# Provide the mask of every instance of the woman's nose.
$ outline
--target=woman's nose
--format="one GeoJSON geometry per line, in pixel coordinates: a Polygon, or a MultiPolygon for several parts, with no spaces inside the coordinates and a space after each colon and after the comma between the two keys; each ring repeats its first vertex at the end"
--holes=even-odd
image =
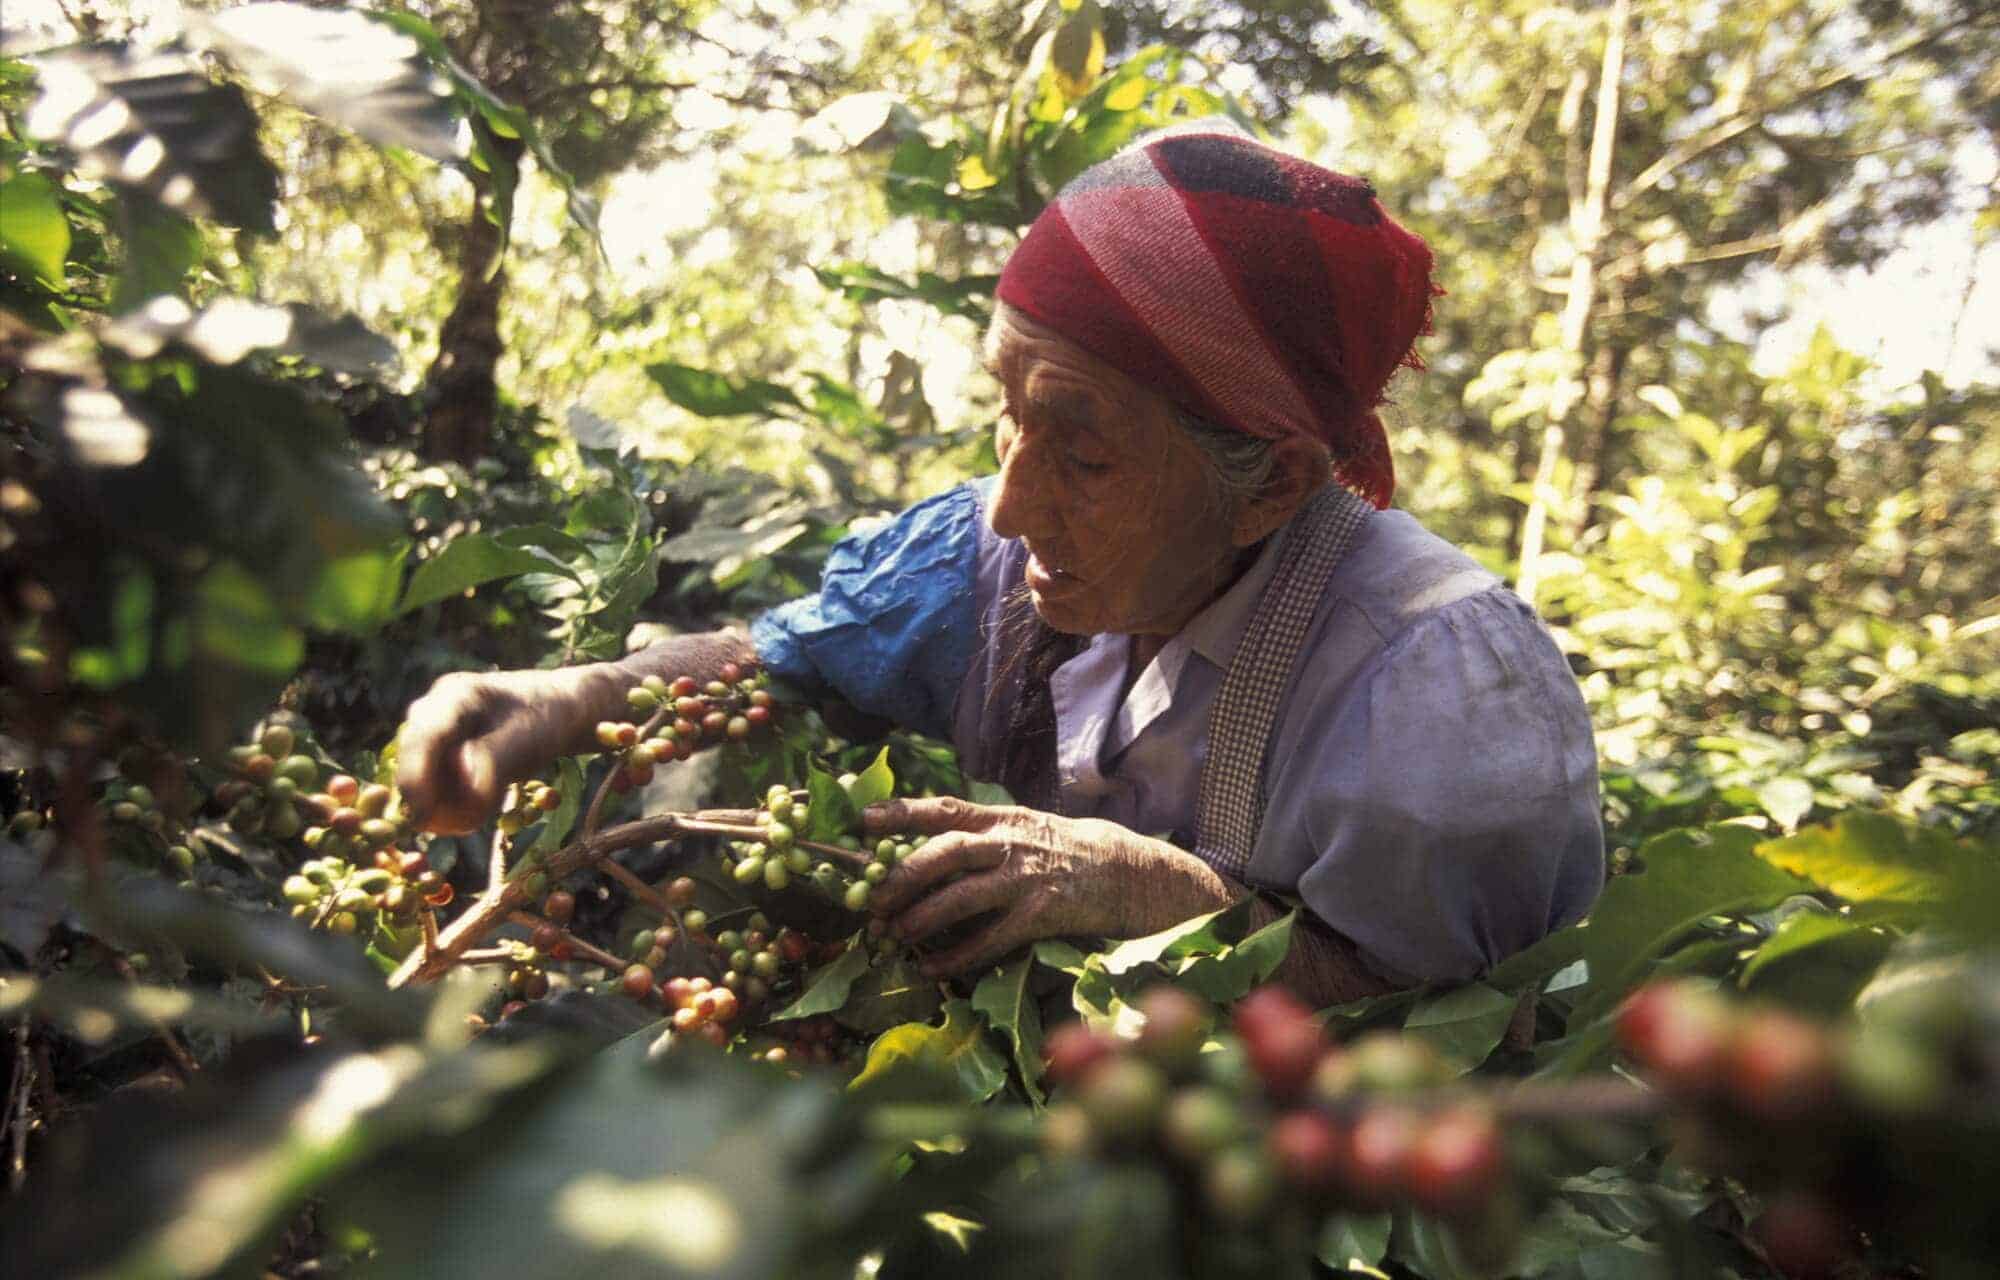
{"type": "Polygon", "coordinates": [[[989,522],[995,533],[1004,538],[1032,538],[1053,532],[1058,499],[1055,477],[1044,461],[1046,451],[1039,441],[1029,442],[1017,435],[1001,455],[999,476],[989,504],[989,522]]]}

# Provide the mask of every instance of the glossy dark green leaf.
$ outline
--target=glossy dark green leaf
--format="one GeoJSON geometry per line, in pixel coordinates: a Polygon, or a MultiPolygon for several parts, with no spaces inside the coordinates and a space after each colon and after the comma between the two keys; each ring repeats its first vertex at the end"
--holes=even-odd
{"type": "Polygon", "coordinates": [[[867,947],[856,941],[836,959],[814,972],[807,987],[793,1003],[769,1018],[774,1022],[796,1019],[837,1012],[845,1006],[855,983],[870,968],[870,953],[867,947]]]}
{"type": "Polygon", "coordinates": [[[170,48],[142,52],[113,43],[64,49],[34,58],[42,92],[24,122],[29,135],[66,146],[75,152],[80,173],[145,193],[173,209],[266,235],[274,233],[273,212],[278,176],[257,145],[257,117],[238,87],[210,82],[190,55],[170,48]]]}
{"type": "Polygon", "coordinates": [[[1023,954],[999,970],[989,974],[976,986],[971,999],[972,1007],[985,1018],[988,1026],[1002,1034],[1012,1048],[1015,1067],[1032,1102],[1039,1106],[1043,1097],[1039,1082],[1043,1071],[1042,1050],[1042,1030],[1039,1010],[1029,982],[1036,963],[1031,955],[1023,954]]]}
{"type": "Polygon", "coordinates": [[[56,290],[65,287],[65,264],[71,241],[70,227],[61,207],[58,184],[47,175],[35,172],[22,172],[0,183],[0,261],[11,260],[56,290]]]}
{"type": "Polygon", "coordinates": [[[1582,939],[1591,977],[1576,1014],[1586,1020],[1608,1010],[1644,973],[1650,962],[1708,917],[1764,909],[1808,887],[1804,882],[1757,857],[1758,833],[1742,826],[1726,825],[1699,830],[1676,832],[1650,840],[1640,850],[1643,871],[1613,878],[1601,896],[1582,939]]]}
{"type": "Polygon", "coordinates": [[[703,417],[776,414],[787,408],[800,409],[804,407],[791,391],[774,383],[756,379],[733,380],[715,372],[672,362],[659,362],[645,366],[646,375],[676,404],[703,417]]]}
{"type": "Polygon", "coordinates": [[[578,574],[567,562],[542,547],[530,544],[512,546],[500,536],[484,534],[461,534],[415,570],[398,608],[403,613],[456,595],[488,582],[532,572],[553,573],[575,580],[578,574]]]}
{"type": "Polygon", "coordinates": [[[1479,1066],[1502,1040],[1518,1003],[1517,997],[1478,982],[1420,1000],[1404,1019],[1404,1030],[1432,1045],[1463,1071],[1479,1066]]]}
{"type": "Polygon", "coordinates": [[[1377,1267],[1388,1251],[1393,1220],[1390,1214],[1368,1214],[1340,1213],[1330,1217],[1321,1225],[1314,1254],[1323,1263],[1339,1271],[1358,1266],[1377,1267]]]}
{"type": "Polygon", "coordinates": [[[837,1021],[848,1029],[866,1034],[878,1033],[906,1022],[929,1022],[944,1004],[937,982],[924,976],[910,961],[898,956],[888,962],[874,964],[856,980],[845,1003],[834,1014],[837,1021]]]}
{"type": "Polygon", "coordinates": [[[806,780],[809,806],[808,819],[802,835],[807,839],[824,842],[836,840],[855,831],[859,816],[845,789],[840,786],[837,777],[814,763],[808,767],[806,780]]]}

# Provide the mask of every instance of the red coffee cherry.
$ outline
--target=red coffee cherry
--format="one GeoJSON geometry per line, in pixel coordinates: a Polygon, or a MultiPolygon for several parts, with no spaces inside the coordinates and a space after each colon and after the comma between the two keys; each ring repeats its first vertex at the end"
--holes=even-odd
{"type": "Polygon", "coordinates": [[[534,927],[531,934],[531,945],[538,951],[546,955],[562,942],[563,935],[560,929],[552,923],[545,922],[534,927]]]}
{"type": "Polygon", "coordinates": [[[737,683],[742,679],[744,674],[741,666],[734,662],[726,662],[721,665],[718,676],[723,683],[732,685],[737,683]]]}
{"type": "Polygon", "coordinates": [[[1344,1138],[1339,1126],[1325,1114],[1309,1110],[1295,1110],[1283,1114],[1272,1126],[1267,1137],[1267,1148],[1276,1167],[1287,1182],[1310,1193],[1323,1193],[1334,1188],[1341,1174],[1344,1138]]]}
{"type": "Polygon", "coordinates": [[[1366,1207],[1386,1207],[1405,1195],[1409,1162],[1421,1130],[1416,1114],[1404,1106],[1387,1104],[1368,1107],[1355,1123],[1344,1148],[1340,1181],[1352,1199],[1366,1207]]]}
{"type": "Polygon", "coordinates": [[[1773,1010],[1756,1012],[1742,1021],[1726,1050],[1726,1084],[1730,1100],[1754,1115],[1767,1118],[1792,1118],[1829,1104],[1834,1092],[1835,1063],[1831,1040],[1821,1028],[1785,1012],[1773,1010]]]}
{"type": "Polygon", "coordinates": [[[1619,1043],[1665,1091],[1683,1096],[1698,1096],[1716,1089],[1734,1029],[1732,1011],[1718,995],[1684,982],[1671,981],[1651,983],[1631,995],[1617,1014],[1616,1033],[1619,1043]]]}
{"type": "Polygon", "coordinates": [[[548,894],[543,903],[542,914],[549,920],[559,925],[566,925],[573,919],[576,903],[575,895],[565,890],[555,890],[548,894]]]}
{"type": "Polygon", "coordinates": [[[1175,987],[1159,985],[1141,994],[1135,1005],[1145,1020],[1135,1040],[1136,1050],[1171,1071],[1192,1065],[1198,1056],[1207,1033],[1210,1011],[1205,1002],[1175,987]]]}
{"type": "Polygon", "coordinates": [[[1116,1055],[1119,1046],[1115,1040],[1078,1021],[1062,1024],[1047,1037],[1044,1048],[1047,1073],[1053,1084],[1066,1085],[1079,1083],[1098,1066],[1116,1055]]]}
{"type": "Polygon", "coordinates": [[[1273,1096],[1283,1099],[1299,1095],[1309,1083],[1326,1046],[1309,1008],[1288,990],[1274,985],[1255,990],[1235,1007],[1234,1020],[1253,1068],[1273,1096]]]}
{"type": "Polygon", "coordinates": [[[1499,1189],[1504,1170],[1504,1147],[1500,1129],[1490,1112],[1470,1105],[1451,1108],[1427,1120],[1409,1157],[1407,1173],[1409,1195],[1419,1207],[1441,1216],[1463,1216],[1480,1206],[1499,1189]]]}
{"type": "Polygon", "coordinates": [[[635,963],[627,967],[621,978],[621,990],[632,999],[644,1001],[652,994],[654,980],[652,971],[642,964],[635,963]]]}

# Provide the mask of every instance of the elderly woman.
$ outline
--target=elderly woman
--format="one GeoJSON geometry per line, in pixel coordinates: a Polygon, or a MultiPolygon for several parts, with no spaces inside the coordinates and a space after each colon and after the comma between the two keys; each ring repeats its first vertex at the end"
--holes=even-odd
{"type": "Polygon", "coordinates": [[[483,820],[504,783],[588,742],[591,725],[622,707],[622,691],[644,675],[710,671],[753,656],[790,681],[955,743],[969,775],[1003,781],[1022,804],[990,807],[946,799],[890,802],[866,815],[872,827],[933,836],[879,886],[870,906],[912,943],[958,925],[963,939],[930,957],[935,973],[968,972],[1048,935],[1136,937],[1256,894],[1261,918],[1303,905],[1281,978],[1319,1004],[1431,980],[1465,980],[1584,912],[1602,884],[1603,859],[1592,731],[1568,665],[1529,608],[1471,560],[1388,506],[1394,475],[1376,405],[1429,318],[1429,249],[1385,214],[1369,187],[1228,132],[1193,128],[1155,136],[1080,175],[1037,220],[1003,272],[985,355],[1005,394],[997,476],[950,491],[835,549],[817,594],[762,615],[747,638],[727,633],[674,640],[621,662],[560,672],[447,677],[412,709],[402,751],[402,789],[440,830],[483,820]]]}

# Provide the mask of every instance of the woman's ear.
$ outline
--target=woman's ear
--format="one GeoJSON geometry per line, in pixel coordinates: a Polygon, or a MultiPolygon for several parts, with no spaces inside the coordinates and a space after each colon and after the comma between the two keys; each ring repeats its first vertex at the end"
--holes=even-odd
{"type": "Polygon", "coordinates": [[[1256,544],[1289,521],[1309,498],[1332,479],[1331,459],[1325,447],[1317,441],[1297,435],[1282,437],[1272,444],[1272,469],[1261,494],[1244,505],[1233,520],[1232,539],[1236,546],[1247,547],[1256,544]]]}

